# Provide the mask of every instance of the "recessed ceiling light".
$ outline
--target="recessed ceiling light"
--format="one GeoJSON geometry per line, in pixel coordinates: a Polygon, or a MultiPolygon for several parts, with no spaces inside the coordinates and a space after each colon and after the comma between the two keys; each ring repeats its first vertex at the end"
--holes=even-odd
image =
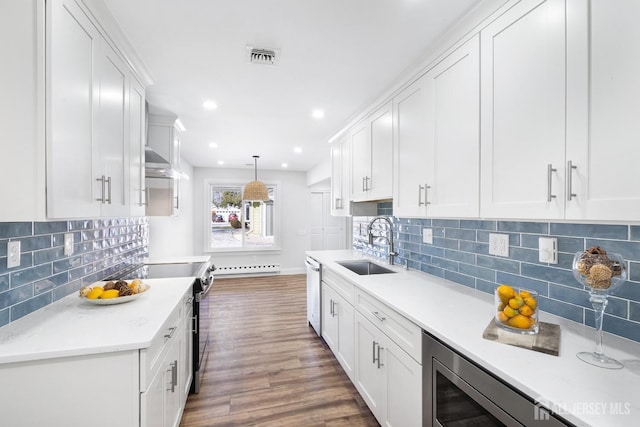
{"type": "Polygon", "coordinates": [[[324,116],[325,114],[323,110],[319,109],[316,109],[312,111],[312,117],[317,119],[321,119],[325,117],[324,116]]]}
{"type": "Polygon", "coordinates": [[[281,164],[282,168],[287,168],[288,166],[288,164],[287,163],[283,163],[281,164]]]}
{"type": "Polygon", "coordinates": [[[214,102],[210,100],[208,100],[203,102],[203,108],[207,109],[208,110],[214,110],[218,108],[217,104],[214,102]]]}
{"type": "Polygon", "coordinates": [[[294,147],[294,153],[302,153],[302,148],[300,147],[294,147]]]}
{"type": "Polygon", "coordinates": [[[219,165],[224,165],[224,161],[222,160],[220,160],[216,163],[219,165]]]}
{"type": "Polygon", "coordinates": [[[218,148],[218,144],[214,142],[210,142],[209,145],[210,148],[218,148]]]}

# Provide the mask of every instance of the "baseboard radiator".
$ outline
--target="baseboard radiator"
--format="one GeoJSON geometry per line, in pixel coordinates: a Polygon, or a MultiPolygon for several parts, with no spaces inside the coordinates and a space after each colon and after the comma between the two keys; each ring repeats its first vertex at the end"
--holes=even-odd
{"type": "Polygon", "coordinates": [[[257,264],[255,265],[231,266],[218,266],[213,274],[217,276],[236,275],[246,274],[265,273],[279,273],[281,269],[280,264],[257,264]]]}

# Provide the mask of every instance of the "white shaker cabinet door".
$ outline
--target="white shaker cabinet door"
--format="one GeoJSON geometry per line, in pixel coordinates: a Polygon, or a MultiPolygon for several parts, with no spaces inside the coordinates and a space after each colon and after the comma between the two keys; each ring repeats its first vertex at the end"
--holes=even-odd
{"type": "Polygon", "coordinates": [[[145,143],[146,139],[145,124],[145,90],[142,84],[138,82],[135,78],[130,77],[129,94],[129,190],[130,216],[145,216],[146,195],[145,188],[145,143]]]}
{"type": "Polygon", "coordinates": [[[102,50],[96,69],[99,87],[98,94],[98,105],[95,136],[99,154],[94,181],[99,188],[96,190],[102,200],[101,209],[101,216],[124,216],[129,215],[128,195],[129,191],[128,173],[129,155],[128,135],[125,134],[125,125],[128,121],[128,70],[125,63],[103,39],[102,50]]]}
{"type": "Polygon", "coordinates": [[[425,196],[427,175],[426,166],[428,151],[427,141],[428,129],[427,123],[428,103],[426,84],[426,78],[423,76],[405,89],[393,99],[394,123],[394,136],[393,140],[394,148],[393,211],[395,216],[414,217],[426,216],[425,196]]]}
{"type": "Polygon", "coordinates": [[[428,130],[426,141],[428,153],[425,159],[427,176],[426,182],[428,186],[425,197],[427,215],[437,217],[479,217],[480,141],[480,104],[479,36],[475,36],[426,73],[426,88],[428,100],[428,108],[426,117],[428,130]]]}
{"type": "Polygon", "coordinates": [[[369,199],[375,200],[392,198],[393,139],[392,126],[392,104],[388,103],[374,113],[369,119],[369,123],[371,146],[370,179],[368,183],[369,199]]]}
{"type": "Polygon", "coordinates": [[[351,133],[350,149],[351,153],[351,199],[355,201],[365,200],[368,198],[367,189],[371,179],[370,170],[371,172],[371,155],[370,130],[365,120],[354,127],[351,133]]]}
{"type": "Polygon", "coordinates": [[[386,411],[385,392],[385,374],[382,368],[382,362],[379,362],[381,342],[384,336],[374,325],[358,312],[356,310],[355,325],[355,343],[356,347],[355,352],[356,357],[355,368],[355,384],[360,394],[378,421],[382,423],[386,411]]]}
{"type": "Polygon", "coordinates": [[[482,94],[481,109],[481,216],[499,218],[555,219],[564,217],[565,101],[565,2],[561,0],[523,0],[481,31],[481,90],[482,94]]]}
{"type": "Polygon", "coordinates": [[[601,0],[586,0],[568,4],[568,47],[567,94],[568,98],[567,133],[567,165],[571,164],[566,202],[566,219],[611,220],[640,221],[640,86],[640,25],[640,3],[636,0],[617,0],[614,8],[611,3],[601,0]]]}
{"type": "Polygon", "coordinates": [[[391,340],[387,338],[384,342],[380,357],[381,363],[384,367],[386,379],[385,384],[386,415],[383,425],[391,427],[418,426],[422,424],[422,366],[391,340]]]}
{"type": "Polygon", "coordinates": [[[97,83],[94,72],[95,62],[99,56],[101,37],[89,19],[74,1],[58,1],[47,2],[47,50],[46,67],[48,100],[46,110],[47,217],[52,218],[97,217],[100,213],[100,203],[96,201],[95,167],[98,156],[93,140],[94,120],[97,103],[97,83]]]}

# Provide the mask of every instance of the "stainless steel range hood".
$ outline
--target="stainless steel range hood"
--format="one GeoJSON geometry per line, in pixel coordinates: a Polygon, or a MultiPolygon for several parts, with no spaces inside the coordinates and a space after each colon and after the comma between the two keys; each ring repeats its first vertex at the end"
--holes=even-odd
{"type": "Polygon", "coordinates": [[[147,139],[145,149],[145,178],[152,178],[179,179],[188,179],[187,175],[179,169],[180,157],[180,133],[185,130],[176,114],[149,114],[149,105],[147,104],[145,114],[146,124],[145,122],[147,139]]]}
{"type": "Polygon", "coordinates": [[[186,176],[183,172],[175,168],[163,157],[149,146],[145,146],[145,177],[150,178],[162,178],[175,179],[182,178],[186,176]]]}

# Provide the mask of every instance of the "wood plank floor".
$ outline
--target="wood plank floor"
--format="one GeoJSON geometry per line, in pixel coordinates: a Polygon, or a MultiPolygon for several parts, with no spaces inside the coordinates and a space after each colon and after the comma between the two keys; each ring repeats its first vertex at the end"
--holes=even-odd
{"type": "Polygon", "coordinates": [[[213,313],[213,321],[211,333],[212,343],[205,369],[200,394],[189,396],[180,427],[219,426],[328,426],[380,426],[324,342],[317,337],[306,321],[306,278],[302,274],[264,277],[217,279],[208,299],[213,313]]]}

